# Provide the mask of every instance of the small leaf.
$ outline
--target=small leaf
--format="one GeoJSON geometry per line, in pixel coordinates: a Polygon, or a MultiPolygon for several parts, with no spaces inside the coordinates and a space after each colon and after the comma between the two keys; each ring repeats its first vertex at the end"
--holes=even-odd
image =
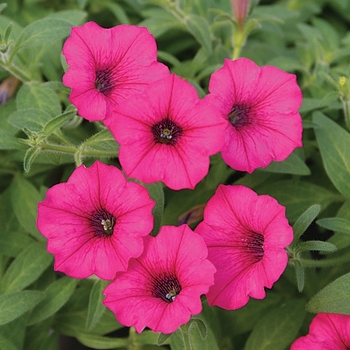
{"type": "Polygon", "coordinates": [[[336,123],[318,111],[313,114],[313,122],[319,126],[314,129],[316,136],[317,142],[320,150],[325,170],[330,179],[339,192],[347,198],[350,199],[350,183],[349,179],[350,169],[350,158],[348,153],[350,148],[350,134],[336,123]]]}
{"type": "Polygon", "coordinates": [[[0,295],[0,325],[5,324],[15,319],[20,316],[40,302],[45,296],[44,292],[36,291],[19,291],[0,295]]]}
{"type": "Polygon", "coordinates": [[[44,238],[38,231],[36,226],[37,210],[37,205],[41,198],[38,191],[36,189],[29,181],[25,179],[21,176],[16,176],[10,187],[11,195],[11,200],[15,214],[22,227],[34,237],[40,240],[44,240],[44,238]]]}
{"type": "Polygon", "coordinates": [[[294,235],[294,239],[293,243],[297,241],[302,235],[318,215],[322,207],[318,204],[314,204],[307,209],[296,221],[293,226],[294,235]]]}
{"type": "Polygon", "coordinates": [[[158,345],[160,346],[166,343],[168,339],[172,336],[172,333],[168,334],[160,333],[158,337],[157,344],[158,345]]]}
{"type": "Polygon", "coordinates": [[[212,48],[211,33],[209,29],[209,24],[203,17],[193,14],[190,15],[186,16],[185,20],[185,24],[188,30],[195,38],[208,54],[212,53],[212,48]]]}
{"type": "Polygon", "coordinates": [[[313,240],[304,242],[300,242],[297,244],[295,249],[300,252],[303,251],[316,251],[333,252],[337,250],[336,246],[328,242],[313,240]]]}
{"type": "Polygon", "coordinates": [[[32,325],[36,323],[40,322],[46,319],[56,313],[68,300],[74,291],[77,284],[78,280],[73,279],[68,277],[64,277],[52,283],[44,292],[46,296],[44,300],[37,305],[33,310],[28,321],[28,325],[32,325]]]}
{"type": "Polygon", "coordinates": [[[202,340],[205,340],[207,336],[207,329],[206,325],[201,319],[197,318],[194,318],[190,320],[189,329],[191,328],[194,323],[198,328],[198,330],[200,334],[202,340]]]}
{"type": "Polygon", "coordinates": [[[161,226],[163,217],[164,209],[164,203],[165,201],[164,196],[163,185],[160,181],[156,183],[150,184],[144,184],[144,185],[147,189],[151,198],[156,202],[155,206],[153,209],[154,223],[154,227],[151,233],[151,235],[155,235],[158,233],[161,226]]]}
{"type": "Polygon", "coordinates": [[[47,122],[43,129],[43,134],[48,135],[54,132],[65,124],[72,118],[76,115],[76,111],[74,109],[73,111],[69,111],[59,115],[52,119],[47,122]]]}
{"type": "Polygon", "coordinates": [[[6,293],[23,289],[35,281],[52,262],[52,256],[46,252],[45,244],[36,242],[30,245],[20,253],[7,270],[1,282],[0,290],[2,293],[6,293]]]}
{"type": "Polygon", "coordinates": [[[332,231],[341,233],[346,234],[350,234],[350,221],[342,218],[326,218],[318,220],[315,222],[320,226],[332,231]]]}
{"type": "Polygon", "coordinates": [[[98,322],[102,316],[106,308],[102,303],[103,298],[104,298],[102,293],[106,286],[107,286],[108,282],[101,280],[97,280],[94,285],[91,291],[89,299],[88,314],[86,322],[86,331],[88,332],[92,330],[98,322]]]}
{"type": "Polygon", "coordinates": [[[350,315],[350,272],[340,277],[328,285],[316,294],[309,302],[306,306],[306,309],[310,312],[315,313],[324,312],[344,314],[350,315]]]}
{"type": "Polygon", "coordinates": [[[305,272],[303,267],[299,260],[294,259],[293,261],[295,269],[297,284],[298,291],[301,292],[303,291],[305,283],[305,272]]]}
{"type": "Polygon", "coordinates": [[[29,172],[34,161],[41,151],[41,149],[39,148],[29,148],[26,152],[24,157],[23,164],[23,168],[25,172],[29,172]]]}
{"type": "Polygon", "coordinates": [[[112,133],[107,128],[97,133],[92,136],[83,143],[81,144],[80,149],[83,151],[87,150],[92,153],[96,150],[101,157],[101,153],[105,153],[105,157],[113,157],[117,156],[119,149],[119,145],[114,138],[112,133]]]}

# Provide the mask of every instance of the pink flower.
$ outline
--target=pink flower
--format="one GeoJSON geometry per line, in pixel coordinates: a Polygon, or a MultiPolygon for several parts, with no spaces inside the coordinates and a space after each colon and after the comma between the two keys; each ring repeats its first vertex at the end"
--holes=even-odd
{"type": "Polygon", "coordinates": [[[93,121],[102,120],[111,115],[111,110],[117,107],[127,97],[136,92],[142,91],[148,84],[169,74],[167,67],[157,61],[157,50],[155,40],[146,28],[129,25],[119,25],[108,29],[102,28],[92,21],[81,26],[73,28],[70,36],[66,41],[63,47],[63,53],[66,58],[69,68],[63,76],[63,83],[72,89],[69,100],[78,108],[78,113],[87,120],[93,121]]]}
{"type": "Polygon", "coordinates": [[[285,160],[293,151],[297,147],[302,147],[302,124],[301,117],[298,112],[302,99],[301,90],[297,84],[295,75],[287,73],[275,67],[269,66],[260,67],[250,60],[245,58],[241,58],[234,61],[226,59],[222,68],[212,74],[209,84],[210,93],[204,99],[219,108],[227,123],[225,143],[221,151],[223,159],[228,165],[234,169],[251,173],[257,168],[268,166],[272,160],[279,161],[285,160]]]}
{"type": "Polygon", "coordinates": [[[40,232],[48,239],[47,250],[54,255],[55,260],[54,269],[75,278],[85,278],[93,274],[105,280],[113,279],[117,271],[122,271],[126,270],[130,257],[139,257],[143,250],[143,237],[149,234],[153,227],[152,209],[154,205],[154,201],[150,199],[147,190],[139,184],[132,182],[127,182],[123,174],[118,168],[96,161],[89,169],[82,166],[76,168],[66,183],[57,184],[48,190],[45,200],[39,203],[37,225],[40,232]]]}
{"type": "Polygon", "coordinates": [[[208,202],[204,211],[204,219],[194,230],[203,237],[208,247],[208,259],[213,263],[217,270],[214,283],[207,295],[209,305],[215,305],[230,310],[239,308],[245,305],[251,297],[262,300],[266,295],[264,287],[271,288],[274,282],[279,279],[287,264],[287,253],[284,248],[292,242],[293,236],[293,231],[285,216],[285,207],[279,205],[275,199],[267,195],[258,196],[254,191],[244,186],[229,186],[219,185],[215,194],[208,202]]]}
{"type": "Polygon", "coordinates": [[[213,283],[215,270],[214,266],[206,259],[208,251],[203,239],[185,224],[179,227],[169,226],[163,226],[156,237],[149,236],[145,238],[145,249],[142,255],[136,259],[131,259],[128,270],[117,274],[116,278],[103,292],[106,296],[103,304],[113,311],[118,321],[125,326],[134,326],[139,334],[147,326],[155,332],[172,333],[181,325],[187,323],[192,315],[200,314],[202,307],[200,295],[205,294],[213,283]]]}
{"type": "Polygon", "coordinates": [[[172,74],[161,80],[149,85],[142,95],[134,96],[116,110],[115,117],[107,120],[106,124],[111,130],[120,145],[119,160],[128,177],[137,178],[146,183],[161,181],[174,190],[189,188],[193,189],[208,173],[209,165],[209,156],[219,152],[223,144],[223,135],[226,123],[220,116],[217,110],[200,100],[194,87],[176,75],[172,74]]]}
{"type": "Polygon", "coordinates": [[[350,349],[350,316],[348,315],[320,313],[315,316],[310,325],[308,335],[299,338],[291,345],[291,350],[346,350],[350,349]]]}

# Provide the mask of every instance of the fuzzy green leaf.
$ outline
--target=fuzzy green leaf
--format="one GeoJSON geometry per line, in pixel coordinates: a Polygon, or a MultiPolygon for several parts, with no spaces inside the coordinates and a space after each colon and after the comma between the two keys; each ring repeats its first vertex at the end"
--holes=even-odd
{"type": "Polygon", "coordinates": [[[272,310],[259,320],[249,337],[243,350],[284,350],[290,345],[297,335],[305,316],[304,301],[300,300],[293,300],[277,308],[272,310]]]}
{"type": "Polygon", "coordinates": [[[318,125],[314,129],[321,154],[325,170],[330,179],[339,192],[347,198],[350,199],[350,183],[349,179],[350,171],[350,159],[349,155],[350,143],[350,135],[347,131],[320,112],[315,112],[313,115],[313,122],[318,125]]]}
{"type": "Polygon", "coordinates": [[[64,277],[52,283],[44,292],[46,296],[44,300],[37,305],[33,310],[28,321],[28,325],[32,325],[36,323],[40,322],[46,319],[56,313],[68,300],[74,291],[77,284],[78,280],[73,279],[68,277],[64,277]]]}
{"type": "Polygon", "coordinates": [[[92,330],[95,326],[102,316],[106,308],[102,303],[102,301],[104,298],[102,293],[106,286],[107,286],[108,282],[101,280],[97,280],[91,290],[89,301],[88,312],[86,323],[86,331],[88,332],[92,330]]]}
{"type": "Polygon", "coordinates": [[[194,14],[190,14],[192,15],[188,15],[185,19],[185,24],[188,30],[195,38],[208,54],[212,53],[212,49],[211,34],[209,29],[209,25],[208,23],[204,18],[194,14]]]}
{"type": "Polygon", "coordinates": [[[52,262],[52,256],[47,253],[45,246],[47,244],[35,242],[30,245],[20,253],[7,270],[1,282],[0,290],[2,293],[6,293],[23,289],[35,281],[52,262]]]}
{"type": "Polygon", "coordinates": [[[45,296],[44,292],[36,291],[19,291],[0,295],[0,325],[5,324],[17,318],[40,302],[45,296]]]}
{"type": "Polygon", "coordinates": [[[328,285],[316,294],[309,302],[306,306],[306,309],[310,312],[315,313],[324,312],[345,314],[350,315],[350,272],[340,277],[328,285]]]}

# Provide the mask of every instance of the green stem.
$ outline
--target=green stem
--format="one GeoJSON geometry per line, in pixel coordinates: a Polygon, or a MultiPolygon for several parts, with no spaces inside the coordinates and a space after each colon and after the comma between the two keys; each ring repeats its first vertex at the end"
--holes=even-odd
{"type": "Polygon", "coordinates": [[[186,350],[190,350],[192,349],[189,337],[188,326],[188,324],[187,324],[180,326],[183,339],[184,345],[183,349],[186,350]]]}
{"type": "Polygon", "coordinates": [[[10,63],[7,63],[2,60],[0,60],[0,66],[10,73],[12,75],[19,79],[21,81],[25,83],[26,82],[30,82],[32,79],[23,71],[15,65],[10,63]]]}
{"type": "Polygon", "coordinates": [[[234,48],[232,59],[234,60],[240,57],[241,49],[242,51],[243,44],[245,40],[244,32],[240,30],[238,30],[234,35],[233,50],[234,48]]]}
{"type": "Polygon", "coordinates": [[[345,101],[342,99],[343,110],[344,112],[345,123],[348,130],[350,130],[350,101],[345,101]]]}

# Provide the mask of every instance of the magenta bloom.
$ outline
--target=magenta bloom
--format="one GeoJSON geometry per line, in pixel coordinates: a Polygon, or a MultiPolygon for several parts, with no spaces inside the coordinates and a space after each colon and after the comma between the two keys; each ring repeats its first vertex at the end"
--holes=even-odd
{"type": "Polygon", "coordinates": [[[103,279],[109,280],[114,278],[117,271],[122,271],[126,270],[130,257],[139,257],[143,250],[143,237],[149,234],[153,227],[153,221],[152,210],[155,202],[150,198],[146,189],[137,183],[127,182],[123,174],[118,168],[96,161],[89,169],[82,166],[76,168],[66,183],[57,184],[48,190],[45,200],[39,203],[37,225],[40,232],[48,239],[47,250],[54,255],[55,262],[54,269],[75,278],[85,278],[93,274],[103,279]]]}
{"type": "Polygon", "coordinates": [[[215,269],[212,263],[207,260],[207,248],[202,238],[191,230],[186,224],[179,227],[169,226],[163,226],[156,237],[149,236],[145,238],[145,249],[142,255],[136,259],[131,259],[127,271],[118,273],[115,280],[102,292],[107,296],[102,303],[113,311],[118,321],[125,326],[134,326],[139,334],[146,326],[156,332],[172,333],[181,325],[187,323],[192,315],[199,314],[202,309],[200,296],[208,291],[209,286],[213,284],[215,269]]]}
{"type": "Polygon", "coordinates": [[[286,267],[288,260],[287,253],[284,248],[292,242],[293,236],[293,231],[285,216],[285,207],[281,206],[275,199],[267,195],[258,196],[254,191],[244,186],[229,186],[219,185],[215,194],[208,202],[204,211],[204,219],[194,230],[203,237],[208,247],[208,259],[213,263],[217,270],[214,283],[207,294],[209,305],[215,305],[230,310],[239,308],[245,305],[251,297],[262,300],[266,295],[264,287],[271,288],[273,284],[281,275],[286,267]]]}
{"type": "Polygon", "coordinates": [[[298,112],[302,99],[301,90],[297,84],[295,75],[287,73],[275,67],[269,66],[260,67],[250,60],[245,58],[241,58],[234,61],[226,59],[222,68],[212,74],[209,84],[210,94],[204,98],[219,108],[227,123],[225,139],[225,144],[221,151],[223,160],[234,169],[251,173],[257,168],[268,166],[272,160],[279,161],[285,160],[293,151],[297,147],[302,147],[302,120],[298,112]]]}
{"type": "Polygon", "coordinates": [[[308,335],[299,338],[291,345],[291,350],[346,350],[350,349],[350,316],[346,315],[326,313],[320,313],[315,316],[310,325],[308,335]]]}
{"type": "Polygon", "coordinates": [[[219,152],[223,144],[223,135],[226,124],[219,114],[217,110],[199,98],[195,88],[187,82],[173,74],[149,86],[142,95],[134,96],[128,100],[116,110],[115,117],[105,121],[120,145],[119,160],[128,177],[137,178],[146,183],[161,181],[174,190],[186,188],[192,189],[207,175],[209,167],[209,156],[219,152]]]}
{"type": "Polygon", "coordinates": [[[117,107],[127,97],[136,92],[142,91],[148,84],[169,74],[167,67],[157,61],[157,50],[155,40],[146,28],[132,25],[119,25],[108,29],[102,28],[92,21],[81,26],[72,28],[71,34],[63,46],[63,52],[69,67],[63,77],[63,83],[72,89],[69,100],[78,108],[78,113],[87,120],[93,121],[102,120],[111,115],[111,110],[117,107]]]}

